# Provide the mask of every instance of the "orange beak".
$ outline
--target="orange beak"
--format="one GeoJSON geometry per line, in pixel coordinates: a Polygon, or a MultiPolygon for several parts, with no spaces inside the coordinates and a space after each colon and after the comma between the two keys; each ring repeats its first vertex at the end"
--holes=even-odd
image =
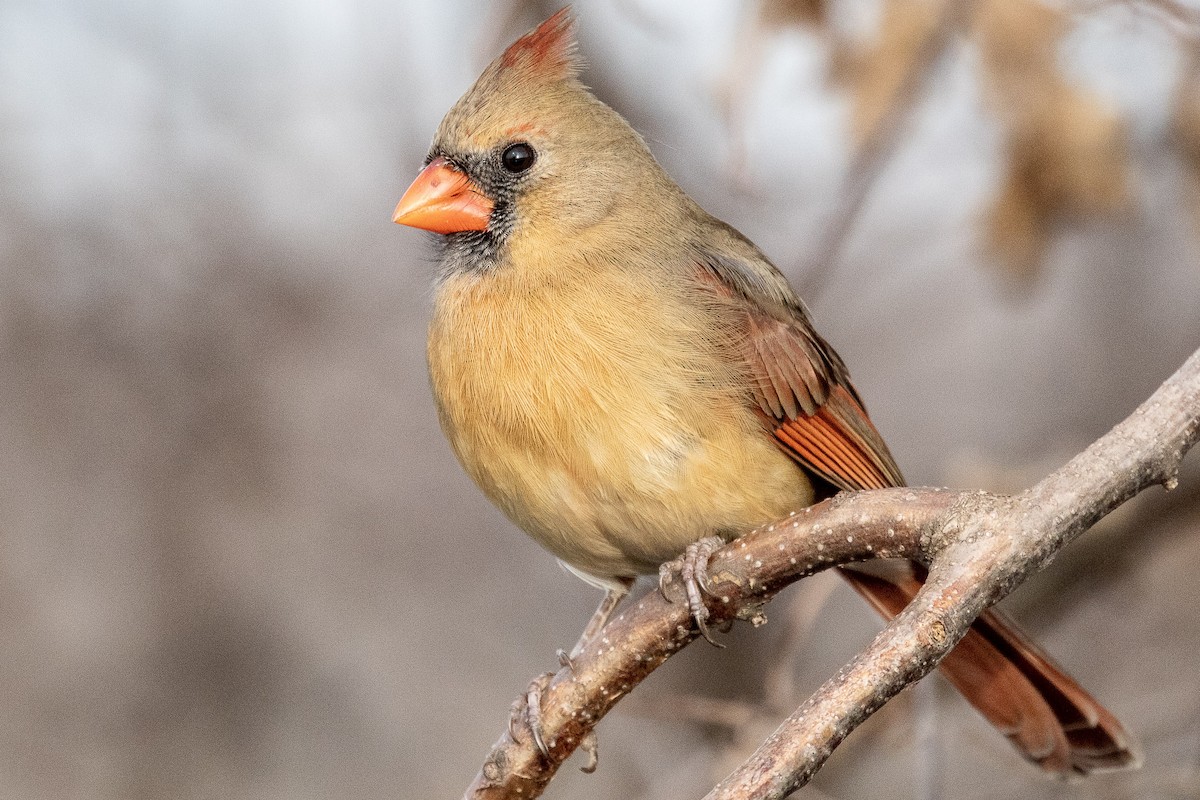
{"type": "Polygon", "coordinates": [[[486,230],[494,204],[483,195],[477,185],[464,174],[451,166],[444,158],[437,157],[417,176],[395,208],[393,222],[444,234],[465,231],[479,231],[486,230]]]}

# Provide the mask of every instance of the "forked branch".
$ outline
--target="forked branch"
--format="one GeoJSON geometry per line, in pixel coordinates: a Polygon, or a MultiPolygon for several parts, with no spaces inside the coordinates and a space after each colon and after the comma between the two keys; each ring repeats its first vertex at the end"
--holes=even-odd
{"type": "MultiPolygon", "coordinates": [[[[705,800],[781,798],[807,783],[845,736],[895,694],[933,670],[981,613],[1051,561],[1055,554],[1105,515],[1151,484],[1173,487],[1181,459],[1200,437],[1200,350],[1127,419],[1039,484],[1014,497],[939,489],[890,489],[841,495],[738,539],[713,555],[708,568],[713,590],[708,602],[712,623],[736,619],[761,620],[761,607],[788,583],[835,565],[875,558],[911,558],[930,568],[925,586],[906,610],[890,622],[865,651],[835,675],[779,727],[744,764],[712,790],[705,800]]],[[[604,634],[550,680],[544,693],[540,719],[549,757],[544,757],[529,736],[504,732],[465,795],[469,800],[503,800],[538,797],[563,762],[616,702],[674,653],[697,637],[685,604],[650,593],[609,623],[604,634]]]]}

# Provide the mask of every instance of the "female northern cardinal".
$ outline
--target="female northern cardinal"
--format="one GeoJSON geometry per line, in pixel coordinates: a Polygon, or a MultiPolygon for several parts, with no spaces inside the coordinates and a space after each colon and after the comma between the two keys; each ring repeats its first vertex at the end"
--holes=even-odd
{"type": "MultiPolygon", "coordinates": [[[[425,167],[396,207],[395,222],[445,234],[427,351],[440,422],[464,469],[510,518],[581,577],[607,589],[609,611],[637,575],[651,572],[706,536],[730,539],[809,504],[822,492],[903,485],[902,474],[866,413],[842,360],[817,333],[786,279],[749,240],[703,210],[666,175],[635,130],[579,83],[571,18],[565,8],[508,48],[446,115],[437,132],[425,167]]],[[[1138,760],[1120,723],[1013,626],[987,613],[941,665],[949,680],[1030,759],[1056,774],[1129,766],[1138,760]]],[[[914,565],[888,561],[894,568],[842,572],[883,614],[897,614],[921,585],[914,565]]]]}

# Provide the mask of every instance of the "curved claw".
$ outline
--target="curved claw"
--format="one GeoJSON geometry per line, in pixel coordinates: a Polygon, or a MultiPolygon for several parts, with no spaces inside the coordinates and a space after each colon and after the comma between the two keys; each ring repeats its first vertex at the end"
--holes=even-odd
{"type": "Polygon", "coordinates": [[[508,731],[510,738],[514,741],[522,741],[524,737],[518,731],[523,727],[530,735],[534,744],[543,757],[549,758],[549,749],[543,737],[540,715],[542,695],[555,673],[544,673],[533,680],[525,693],[514,701],[509,718],[508,731]],[[518,720],[524,726],[517,726],[518,720]]]}
{"type": "Polygon", "coordinates": [[[711,593],[709,579],[707,571],[708,561],[712,554],[725,545],[725,541],[717,537],[709,537],[690,544],[679,558],[663,564],[660,568],[659,579],[659,590],[665,599],[671,600],[666,591],[666,586],[677,574],[684,587],[689,611],[703,637],[710,643],[718,647],[725,647],[713,638],[706,624],[710,615],[703,601],[703,595],[711,593]]]}
{"type": "Polygon", "coordinates": [[[540,715],[541,703],[541,697],[545,684],[539,686],[531,686],[526,695],[526,705],[527,723],[535,745],[544,758],[549,758],[549,750],[543,738],[540,715]]]}
{"type": "Polygon", "coordinates": [[[568,668],[573,675],[576,675],[576,667],[574,658],[565,650],[560,648],[556,650],[556,656],[561,667],[568,668]]]}

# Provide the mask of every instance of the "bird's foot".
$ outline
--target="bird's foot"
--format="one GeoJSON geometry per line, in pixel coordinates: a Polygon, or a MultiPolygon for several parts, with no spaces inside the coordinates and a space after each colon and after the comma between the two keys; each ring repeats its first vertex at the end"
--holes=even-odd
{"type": "MultiPolygon", "coordinates": [[[[541,721],[541,710],[543,695],[554,675],[548,672],[540,675],[532,681],[526,692],[513,702],[508,726],[509,736],[516,742],[525,742],[527,734],[543,758],[550,759],[550,749],[545,739],[541,721]]],[[[589,730],[583,737],[579,745],[588,759],[580,770],[589,774],[596,770],[598,763],[598,741],[594,730],[589,730]]],[[[560,649],[558,654],[561,665],[574,672],[575,666],[570,656],[560,649]]]]}
{"type": "Polygon", "coordinates": [[[725,647],[713,639],[707,626],[709,612],[703,601],[703,595],[710,593],[707,568],[710,556],[726,544],[724,540],[715,536],[702,539],[689,545],[681,556],[660,566],[659,589],[664,598],[670,600],[666,587],[677,575],[684,587],[688,609],[700,632],[708,642],[718,647],[725,647]]]}
{"type": "Polygon", "coordinates": [[[556,656],[561,667],[568,668],[573,676],[577,675],[575,660],[566,650],[560,648],[556,650],[556,656]]]}
{"type": "Polygon", "coordinates": [[[575,673],[574,658],[578,657],[589,644],[599,637],[609,618],[627,595],[634,582],[632,578],[614,578],[612,587],[607,590],[597,609],[589,621],[577,642],[569,653],[558,652],[560,664],[575,673]]]}
{"type": "Polygon", "coordinates": [[[526,733],[543,757],[549,758],[549,749],[544,739],[541,721],[541,713],[542,697],[555,673],[546,672],[533,679],[526,691],[513,702],[508,725],[509,736],[516,742],[526,741],[526,733]]]}

